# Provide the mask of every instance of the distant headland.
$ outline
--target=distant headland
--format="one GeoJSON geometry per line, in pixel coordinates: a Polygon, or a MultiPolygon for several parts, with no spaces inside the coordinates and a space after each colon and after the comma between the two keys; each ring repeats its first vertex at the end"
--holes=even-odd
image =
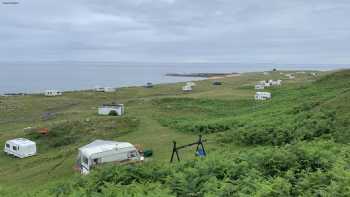
{"type": "Polygon", "coordinates": [[[240,75],[240,73],[233,72],[231,73],[167,73],[166,76],[179,77],[198,77],[205,78],[220,77],[233,76],[240,75]]]}

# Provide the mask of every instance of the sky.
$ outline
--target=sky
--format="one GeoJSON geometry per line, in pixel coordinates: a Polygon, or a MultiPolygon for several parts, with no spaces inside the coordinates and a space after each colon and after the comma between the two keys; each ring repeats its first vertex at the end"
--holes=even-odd
{"type": "Polygon", "coordinates": [[[0,61],[121,61],[144,62],[259,62],[343,64],[350,63],[350,0],[345,0],[97,0],[16,0],[19,4],[8,4],[9,0],[0,0],[0,61]]]}

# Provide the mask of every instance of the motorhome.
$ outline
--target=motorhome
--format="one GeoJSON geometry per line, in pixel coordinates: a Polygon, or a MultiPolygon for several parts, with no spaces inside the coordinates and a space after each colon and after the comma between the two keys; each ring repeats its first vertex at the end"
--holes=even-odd
{"type": "Polygon", "coordinates": [[[111,162],[123,163],[124,162],[135,162],[143,160],[137,149],[131,144],[127,142],[122,142],[102,140],[96,140],[88,144],[79,148],[79,153],[77,159],[77,164],[82,174],[88,174],[93,167],[100,164],[111,162]]]}
{"type": "Polygon", "coordinates": [[[4,151],[6,153],[10,155],[17,156],[15,157],[23,158],[35,155],[37,151],[36,147],[36,143],[27,139],[23,138],[17,138],[15,139],[9,140],[5,142],[4,151]]]}

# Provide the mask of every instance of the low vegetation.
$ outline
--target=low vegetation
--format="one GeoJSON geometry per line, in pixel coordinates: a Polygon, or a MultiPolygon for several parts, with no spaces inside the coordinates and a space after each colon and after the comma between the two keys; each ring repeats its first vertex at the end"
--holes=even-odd
{"type": "Polygon", "coordinates": [[[76,177],[71,182],[59,184],[48,193],[57,196],[200,196],[316,196],[346,196],[350,194],[350,174],[348,170],[349,150],[330,141],[316,141],[311,143],[305,143],[301,142],[294,145],[283,147],[259,147],[233,155],[229,152],[223,153],[213,153],[208,158],[185,162],[176,165],[150,164],[131,166],[113,166],[102,168],[86,177],[76,177]]]}
{"type": "MultiPolygon", "coordinates": [[[[214,196],[284,196],[350,196],[350,172],[349,168],[350,158],[350,70],[342,70],[316,78],[308,74],[296,74],[296,80],[284,81],[282,86],[268,89],[272,94],[272,101],[253,101],[253,86],[255,82],[267,78],[259,74],[248,74],[237,77],[223,79],[223,85],[213,88],[210,80],[198,82],[192,94],[180,94],[181,84],[167,84],[149,89],[143,88],[128,88],[115,93],[95,97],[89,92],[73,93],[68,96],[80,103],[60,112],[55,118],[46,121],[34,119],[39,125],[49,128],[49,136],[34,133],[26,136],[37,141],[41,150],[46,146],[48,151],[42,155],[31,158],[22,163],[0,156],[0,164],[5,166],[4,170],[0,170],[0,195],[10,196],[16,193],[14,189],[4,189],[6,178],[16,186],[28,182],[33,175],[22,171],[26,167],[39,171],[33,167],[43,161],[48,161],[40,166],[50,175],[38,175],[39,181],[32,181],[38,185],[50,179],[50,183],[23,190],[30,196],[195,196],[199,197],[214,196]],[[81,145],[96,138],[119,139],[148,145],[155,153],[152,161],[139,165],[101,165],[88,176],[73,175],[71,168],[74,162],[74,151],[81,145]],[[190,149],[181,153],[182,162],[172,164],[168,164],[171,151],[171,141],[176,140],[181,144],[192,141],[199,134],[203,134],[208,140],[205,145],[209,155],[205,158],[194,158],[194,150],[190,149]],[[88,109],[105,100],[112,100],[117,98],[127,104],[127,115],[123,117],[100,117],[93,115],[94,111],[88,109]],[[10,173],[17,174],[12,179],[10,173]]],[[[16,128],[11,121],[24,125],[20,118],[14,120],[6,117],[7,123],[0,131],[10,128],[16,128]]],[[[284,78],[275,71],[269,77],[275,79],[284,78]]],[[[11,135],[5,132],[0,132],[1,139],[11,135]]],[[[10,110],[9,105],[14,105],[15,101],[10,101],[5,109],[10,110]]],[[[15,116],[16,108],[11,108],[11,116],[15,116]]],[[[29,118],[29,110],[24,117],[29,118]]],[[[40,114],[39,110],[31,114],[40,114]]],[[[7,103],[5,98],[1,103],[7,103]]]]}
{"type": "Polygon", "coordinates": [[[79,142],[86,141],[92,137],[101,137],[101,138],[121,136],[122,135],[137,129],[140,123],[138,119],[133,117],[127,117],[115,118],[104,117],[96,119],[86,119],[82,121],[77,120],[69,121],[63,121],[49,126],[47,134],[42,134],[34,131],[27,134],[28,138],[35,141],[40,145],[48,146],[43,148],[56,148],[76,143],[79,139],[79,142]]]}

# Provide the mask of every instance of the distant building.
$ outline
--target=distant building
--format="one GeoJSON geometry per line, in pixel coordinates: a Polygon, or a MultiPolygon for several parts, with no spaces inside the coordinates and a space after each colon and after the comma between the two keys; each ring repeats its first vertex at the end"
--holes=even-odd
{"type": "Polygon", "coordinates": [[[122,116],[124,113],[124,105],[122,104],[105,104],[101,106],[98,109],[98,114],[101,115],[109,115],[122,116]]]}
{"type": "Polygon", "coordinates": [[[256,92],[255,96],[255,100],[266,100],[271,99],[271,93],[269,92],[256,92]]]}
{"type": "Polygon", "coordinates": [[[17,138],[15,139],[14,139],[6,141],[4,149],[4,152],[10,155],[13,155],[20,158],[23,158],[35,155],[37,150],[36,149],[36,143],[27,139],[23,138],[17,138]]]}
{"type": "Polygon", "coordinates": [[[44,93],[45,96],[50,97],[57,96],[61,96],[62,94],[62,92],[61,91],[53,90],[46,90],[44,93]]]}

